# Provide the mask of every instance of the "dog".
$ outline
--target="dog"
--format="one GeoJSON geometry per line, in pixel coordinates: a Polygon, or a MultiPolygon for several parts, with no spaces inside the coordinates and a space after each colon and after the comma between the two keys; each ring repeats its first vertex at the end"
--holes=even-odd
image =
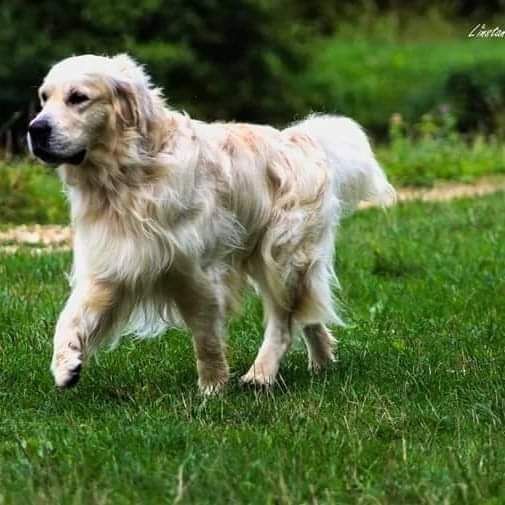
{"type": "Polygon", "coordinates": [[[32,154],[47,164],[56,165],[69,199],[74,236],[71,293],[56,325],[51,369],[57,386],[64,388],[78,383],[82,366],[100,346],[117,342],[121,335],[155,336],[171,325],[184,323],[192,332],[200,389],[205,395],[220,391],[229,379],[224,340],[226,317],[240,305],[240,295],[250,280],[262,297],[266,323],[264,338],[254,363],[241,381],[267,387],[275,382],[281,360],[298,331],[306,341],[310,369],[317,371],[333,360],[335,340],[326,325],[342,323],[333,297],[335,232],[340,219],[364,200],[374,200],[383,206],[392,202],[396,194],[376,160],[364,131],[350,118],[316,114],[281,131],[269,126],[234,123],[204,123],[167,107],[160,89],[154,87],[144,68],[126,54],[111,57],[88,55],[71,57],[53,65],[39,89],[42,110],[29,124],[27,139],[32,154]]]}

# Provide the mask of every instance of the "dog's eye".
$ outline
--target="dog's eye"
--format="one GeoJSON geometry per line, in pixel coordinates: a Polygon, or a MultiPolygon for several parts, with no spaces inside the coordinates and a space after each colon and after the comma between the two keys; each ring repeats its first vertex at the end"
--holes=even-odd
{"type": "Polygon", "coordinates": [[[76,105],[81,104],[89,100],[88,96],[82,93],[75,91],[69,95],[67,102],[72,105],[76,105]]]}
{"type": "Polygon", "coordinates": [[[40,95],[40,98],[42,102],[46,102],[48,97],[47,93],[46,92],[42,92],[40,95]]]}

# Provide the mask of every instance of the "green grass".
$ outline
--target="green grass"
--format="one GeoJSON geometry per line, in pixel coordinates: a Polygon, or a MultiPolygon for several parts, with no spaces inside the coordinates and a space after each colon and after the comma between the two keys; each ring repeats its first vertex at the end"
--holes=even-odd
{"type": "Polygon", "coordinates": [[[268,394],[240,389],[237,378],[252,362],[262,334],[259,302],[250,298],[243,316],[231,323],[230,362],[236,375],[224,396],[205,401],[197,394],[195,369],[190,340],[185,332],[173,331],[161,339],[138,343],[126,342],[113,352],[101,354],[85,371],[77,389],[62,393],[55,390],[48,372],[53,325],[67,292],[64,276],[70,262],[68,254],[31,255],[26,250],[0,258],[0,503],[101,503],[264,503],[499,504],[505,501],[505,354],[503,343],[505,284],[505,199],[500,195],[445,204],[406,204],[384,213],[373,209],[356,215],[345,222],[338,245],[338,266],[349,327],[337,332],[340,343],[338,364],[316,379],[306,371],[306,355],[299,344],[284,361],[281,373],[287,385],[268,394]]]}

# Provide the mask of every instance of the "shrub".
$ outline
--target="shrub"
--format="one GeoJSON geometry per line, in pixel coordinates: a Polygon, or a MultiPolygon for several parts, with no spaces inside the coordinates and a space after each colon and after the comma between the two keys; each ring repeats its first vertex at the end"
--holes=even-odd
{"type": "Polygon", "coordinates": [[[380,161],[396,185],[412,185],[431,186],[436,179],[470,181],[477,177],[490,174],[505,173],[505,148],[497,138],[478,135],[467,138],[455,130],[456,119],[447,108],[441,108],[434,114],[425,114],[418,123],[408,126],[399,115],[393,116],[390,125],[390,144],[377,149],[380,161]]]}
{"type": "Polygon", "coordinates": [[[19,161],[11,164],[0,164],[0,224],[7,224],[37,223],[44,224],[54,223],[61,224],[68,222],[68,211],[60,180],[56,176],[53,169],[46,168],[26,162],[19,161]]]}
{"type": "Polygon", "coordinates": [[[457,119],[457,124],[460,130],[465,132],[477,130],[487,133],[497,132],[503,133],[505,126],[505,67],[497,60],[496,62],[482,63],[465,68],[459,69],[449,74],[446,80],[444,91],[446,100],[457,119]]]}

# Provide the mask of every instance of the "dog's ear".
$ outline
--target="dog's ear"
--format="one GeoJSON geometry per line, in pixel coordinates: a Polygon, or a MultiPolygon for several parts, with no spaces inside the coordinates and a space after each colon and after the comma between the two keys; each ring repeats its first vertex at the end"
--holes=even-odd
{"type": "Polygon", "coordinates": [[[136,128],[144,136],[147,132],[143,119],[141,103],[137,94],[142,91],[128,81],[115,78],[112,81],[113,106],[117,117],[123,126],[129,128],[136,128]]]}
{"type": "Polygon", "coordinates": [[[159,90],[153,88],[149,77],[140,65],[127,55],[123,54],[115,56],[111,59],[111,63],[114,67],[114,76],[112,84],[114,97],[114,107],[119,118],[125,126],[136,128],[141,135],[147,140],[149,136],[151,128],[156,122],[162,106],[159,90]]]}

